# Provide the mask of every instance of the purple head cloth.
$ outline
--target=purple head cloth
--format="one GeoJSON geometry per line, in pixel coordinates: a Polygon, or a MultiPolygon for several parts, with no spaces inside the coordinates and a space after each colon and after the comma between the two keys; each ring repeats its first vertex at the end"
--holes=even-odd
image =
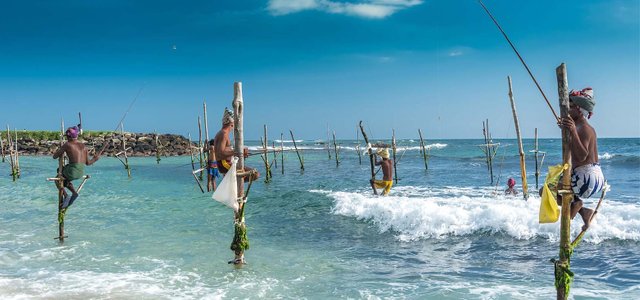
{"type": "Polygon", "coordinates": [[[67,129],[65,133],[67,137],[72,138],[76,138],[78,137],[79,129],[75,126],[67,129]]]}

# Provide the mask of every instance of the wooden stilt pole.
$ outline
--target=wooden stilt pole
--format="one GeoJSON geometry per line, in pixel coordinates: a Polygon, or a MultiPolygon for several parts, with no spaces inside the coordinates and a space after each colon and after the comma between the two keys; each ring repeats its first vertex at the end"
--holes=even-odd
{"type": "MultiPolygon", "coordinates": [[[[198,153],[199,157],[200,169],[204,168],[204,161],[203,150],[202,137],[201,120],[199,115],[198,118],[198,130],[199,134],[198,147],[198,153]]],[[[200,180],[203,180],[203,173],[201,172],[199,176],[200,180]]]]}
{"type": "Polygon", "coordinates": [[[426,146],[424,141],[421,129],[418,129],[420,140],[420,144],[422,151],[423,158],[426,171],[427,169],[428,171],[428,159],[426,146]]]}
{"type": "MultiPolygon", "coordinates": [[[[371,148],[367,147],[370,160],[371,178],[372,181],[375,180],[375,170],[373,153],[371,148]]],[[[363,127],[362,122],[360,120],[359,125],[360,129],[363,136],[364,141],[368,146],[370,144],[366,133],[363,127]]],[[[373,185],[372,183],[372,187],[374,195],[377,195],[377,191],[373,185]]]]}
{"type": "MultiPolygon", "coordinates": [[[[58,214],[59,232],[59,236],[56,238],[63,244],[65,236],[64,233],[64,220],[66,209],[63,209],[64,195],[63,177],[62,172],[64,165],[64,160],[65,154],[63,153],[58,159],[58,172],[57,177],[59,180],[55,183],[58,189],[58,214]]],[[[64,145],[64,121],[62,118],[61,123],[60,148],[64,145]]]]}
{"type": "Polygon", "coordinates": [[[339,165],[339,159],[338,148],[336,140],[335,131],[333,131],[333,141],[335,156],[336,163],[336,167],[340,166],[339,165]]]}
{"type": "Polygon", "coordinates": [[[2,163],[6,162],[5,161],[5,154],[4,145],[2,137],[0,137],[0,153],[2,158],[1,159],[2,163]]]}
{"type": "MultiPolygon", "coordinates": [[[[237,182],[237,199],[239,199],[239,209],[235,216],[234,233],[234,238],[231,245],[231,250],[234,251],[235,258],[232,262],[237,265],[245,264],[244,256],[244,252],[249,247],[244,216],[245,202],[243,201],[244,191],[244,181],[242,177],[237,182]]],[[[242,173],[244,173],[244,158],[243,113],[242,83],[237,81],[234,85],[234,97],[232,104],[234,111],[234,148],[235,156],[239,158],[237,165],[237,170],[242,173]]]]}
{"type": "Polygon", "coordinates": [[[195,163],[193,149],[193,144],[192,139],[190,133],[188,134],[189,142],[189,152],[191,160],[192,171],[195,171],[195,163]]]}
{"type": "Polygon", "coordinates": [[[10,160],[11,174],[14,182],[17,178],[15,168],[16,170],[16,165],[14,152],[14,148],[13,144],[9,125],[7,125],[7,135],[9,154],[10,160]]]}
{"type": "MultiPolygon", "coordinates": [[[[558,192],[562,197],[559,260],[554,262],[555,282],[557,293],[557,299],[567,299],[569,295],[570,286],[573,279],[573,274],[570,270],[570,260],[573,250],[570,244],[570,221],[571,203],[573,199],[573,194],[571,190],[571,150],[570,146],[571,140],[571,132],[566,128],[562,128],[562,150],[563,164],[568,164],[570,167],[564,170],[562,179],[561,188],[558,192]]],[[[556,70],[561,118],[568,117],[569,105],[569,94],[566,67],[563,62],[556,70]]]]}
{"type": "Polygon", "coordinates": [[[515,101],[513,95],[511,76],[508,76],[509,97],[513,114],[516,132],[518,142],[520,159],[521,173],[522,184],[523,196],[526,201],[528,198],[528,189],[526,173],[525,156],[521,134],[519,126],[519,122],[516,110],[515,101]]]}
{"type": "Polygon", "coordinates": [[[304,163],[302,158],[297,147],[294,136],[292,130],[290,130],[290,132],[292,140],[297,156],[299,159],[300,164],[300,168],[303,172],[304,170],[304,163]]]}
{"type": "Polygon", "coordinates": [[[158,134],[154,131],[154,136],[156,155],[156,160],[157,164],[159,164],[161,160],[160,155],[160,145],[159,138],[158,134]]]}
{"type": "Polygon", "coordinates": [[[271,180],[271,170],[269,162],[268,154],[267,149],[268,151],[268,148],[267,125],[265,123],[263,127],[264,128],[264,132],[263,147],[264,151],[263,158],[265,165],[265,183],[269,183],[271,180]]]}
{"type": "Polygon", "coordinates": [[[125,138],[123,123],[121,123],[122,146],[122,151],[124,158],[124,162],[125,168],[127,172],[129,178],[131,178],[131,170],[130,166],[128,162],[128,158],[126,144],[126,136],[125,138]]]}
{"type": "Polygon", "coordinates": [[[272,148],[274,149],[273,154],[273,158],[274,166],[277,170],[278,167],[277,158],[277,153],[275,146],[275,141],[272,141],[272,148]]]}
{"type": "Polygon", "coordinates": [[[396,156],[397,148],[395,132],[395,129],[392,129],[392,144],[393,158],[394,176],[394,180],[396,184],[398,183],[397,168],[397,161],[396,156]]]}
{"type": "Polygon", "coordinates": [[[20,178],[21,173],[19,159],[18,141],[17,134],[17,130],[18,129],[14,128],[14,134],[15,138],[14,142],[15,148],[15,173],[17,178],[20,178]]]}

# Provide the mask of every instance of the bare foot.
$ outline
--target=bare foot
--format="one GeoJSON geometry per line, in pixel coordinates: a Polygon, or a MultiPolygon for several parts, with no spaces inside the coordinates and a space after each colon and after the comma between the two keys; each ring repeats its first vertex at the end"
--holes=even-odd
{"type": "Polygon", "coordinates": [[[594,210],[588,208],[584,208],[584,206],[580,211],[581,216],[583,220],[584,224],[582,228],[583,231],[587,230],[589,228],[591,220],[592,215],[594,214],[594,210]]]}

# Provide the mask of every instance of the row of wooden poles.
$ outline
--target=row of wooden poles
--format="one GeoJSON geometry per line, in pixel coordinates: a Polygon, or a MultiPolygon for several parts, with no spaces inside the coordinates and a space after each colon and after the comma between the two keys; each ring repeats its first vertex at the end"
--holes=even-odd
{"type": "Polygon", "coordinates": [[[11,172],[12,180],[15,181],[20,178],[20,164],[18,148],[17,137],[17,129],[14,129],[14,137],[12,138],[11,130],[8,124],[7,126],[7,133],[6,131],[7,141],[6,150],[8,153],[5,152],[5,146],[2,138],[0,138],[0,149],[1,159],[3,163],[6,161],[6,155],[9,154],[9,160],[11,172]]]}

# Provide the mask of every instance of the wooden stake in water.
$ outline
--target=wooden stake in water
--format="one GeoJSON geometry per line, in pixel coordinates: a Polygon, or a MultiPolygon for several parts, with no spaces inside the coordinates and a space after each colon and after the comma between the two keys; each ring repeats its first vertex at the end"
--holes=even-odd
{"type": "Polygon", "coordinates": [[[398,183],[397,168],[397,161],[396,157],[397,147],[395,133],[395,129],[392,129],[392,144],[393,158],[394,176],[394,180],[396,184],[398,183]]]}
{"type": "MultiPolygon", "coordinates": [[[[202,137],[201,120],[199,115],[198,118],[198,130],[199,134],[198,147],[199,161],[200,165],[200,169],[204,169],[204,157],[203,150],[202,137]]],[[[199,177],[202,182],[203,179],[203,174],[201,171],[199,177]]]]}
{"type": "MultiPolygon", "coordinates": [[[[371,178],[371,180],[375,180],[375,170],[373,154],[367,135],[363,127],[362,122],[360,120],[359,125],[364,140],[367,145],[367,149],[370,160],[371,178]]],[[[377,190],[373,187],[372,187],[374,195],[377,195],[377,190]]]]}
{"type": "Polygon", "coordinates": [[[267,130],[267,126],[266,124],[263,126],[264,130],[264,135],[263,144],[264,154],[262,155],[264,163],[265,163],[265,183],[269,183],[271,180],[271,170],[269,162],[268,154],[267,149],[268,151],[268,143],[267,130]]]}
{"type": "Polygon", "coordinates": [[[123,123],[121,123],[122,146],[122,153],[124,157],[124,164],[125,168],[127,171],[128,177],[131,178],[131,169],[129,164],[128,161],[127,149],[126,144],[126,138],[124,132],[123,123]]]}
{"type": "Polygon", "coordinates": [[[543,164],[546,153],[541,151],[539,151],[538,142],[538,131],[536,127],[535,129],[535,135],[534,142],[535,148],[531,152],[535,153],[534,154],[536,168],[535,172],[536,186],[536,190],[540,189],[539,188],[539,178],[540,174],[539,170],[540,170],[543,164]],[[539,163],[539,154],[542,153],[542,158],[539,163]]]}
{"type": "Polygon", "coordinates": [[[292,130],[290,130],[290,132],[293,144],[298,158],[299,158],[300,166],[301,171],[304,171],[304,163],[302,158],[297,147],[294,136],[292,130]]]}
{"type": "Polygon", "coordinates": [[[158,134],[154,131],[154,136],[156,155],[156,160],[157,164],[159,164],[161,160],[160,155],[160,145],[159,138],[158,134]]]}
{"type": "Polygon", "coordinates": [[[333,141],[335,156],[336,163],[336,167],[340,166],[339,165],[339,161],[338,148],[336,140],[335,131],[333,131],[333,141]]]}
{"type": "Polygon", "coordinates": [[[331,155],[330,148],[328,142],[329,144],[329,125],[327,122],[327,138],[325,143],[325,147],[327,150],[328,155],[328,159],[331,160],[331,155]]]}
{"type": "MultiPolygon", "coordinates": [[[[244,257],[244,253],[248,246],[248,240],[246,236],[246,227],[244,215],[245,202],[243,201],[244,191],[244,181],[242,177],[237,180],[237,199],[239,199],[239,209],[235,216],[234,233],[234,238],[231,245],[231,248],[235,255],[234,264],[240,265],[245,263],[244,257]]],[[[239,172],[244,173],[244,147],[243,124],[243,107],[242,86],[242,82],[234,82],[234,97],[232,104],[234,111],[234,148],[235,156],[239,158],[237,165],[237,169],[239,172]]]]}
{"type": "Polygon", "coordinates": [[[5,154],[3,140],[1,136],[0,138],[0,153],[2,158],[1,159],[2,163],[6,162],[5,161],[5,154]]]}
{"type": "MultiPolygon", "coordinates": [[[[562,197],[561,223],[560,234],[559,260],[554,262],[555,284],[557,292],[557,299],[567,299],[569,295],[570,286],[573,279],[573,272],[570,271],[570,260],[573,250],[570,244],[570,221],[571,203],[573,200],[573,194],[571,188],[571,134],[569,129],[562,127],[562,154],[563,164],[569,165],[569,168],[565,169],[563,173],[562,181],[559,187],[558,192],[562,197]]],[[[556,70],[560,110],[560,114],[562,118],[567,118],[569,109],[569,93],[566,67],[563,62],[556,70]]]]}
{"type": "Polygon", "coordinates": [[[428,159],[427,150],[423,137],[421,129],[418,129],[420,140],[420,145],[423,157],[425,168],[427,171],[428,169],[428,159]]]}
{"type": "MultiPolygon", "coordinates": [[[[65,163],[64,159],[66,155],[63,153],[58,159],[58,172],[57,177],[58,179],[55,183],[58,190],[58,215],[59,231],[59,235],[57,238],[60,242],[60,243],[64,242],[65,235],[64,234],[64,217],[65,209],[63,209],[64,195],[64,189],[63,182],[64,178],[62,172],[65,163]]],[[[62,118],[61,122],[60,143],[60,147],[64,146],[64,121],[62,118]]]]}
{"type": "Polygon", "coordinates": [[[528,198],[528,189],[526,173],[525,156],[521,134],[519,126],[519,122],[516,110],[515,101],[513,95],[511,76],[508,76],[509,97],[511,105],[513,115],[514,119],[516,133],[518,141],[520,161],[521,170],[521,174],[523,194],[524,199],[527,200],[528,198]]]}
{"type": "Polygon", "coordinates": [[[277,158],[277,152],[275,146],[275,141],[272,141],[272,148],[274,149],[273,154],[273,158],[274,166],[277,170],[278,167],[277,158]]]}
{"type": "Polygon", "coordinates": [[[17,134],[17,130],[18,129],[14,128],[15,142],[14,141],[15,147],[15,173],[18,179],[19,178],[20,178],[21,173],[19,159],[18,140],[17,134]]]}
{"type": "Polygon", "coordinates": [[[486,122],[483,122],[483,133],[485,144],[479,145],[485,154],[486,161],[488,170],[490,174],[490,179],[492,185],[494,181],[492,163],[494,158],[497,152],[497,149],[499,145],[498,143],[493,143],[491,135],[489,129],[489,123],[487,118],[486,122]]]}

